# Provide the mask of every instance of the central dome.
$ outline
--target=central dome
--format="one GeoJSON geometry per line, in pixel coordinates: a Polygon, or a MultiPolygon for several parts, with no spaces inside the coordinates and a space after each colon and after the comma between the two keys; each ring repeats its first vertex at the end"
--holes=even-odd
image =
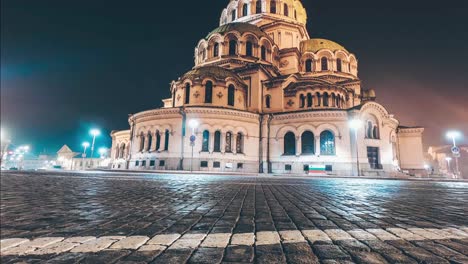
{"type": "Polygon", "coordinates": [[[208,39],[213,35],[217,33],[223,35],[227,33],[232,31],[236,31],[240,33],[241,35],[247,32],[249,32],[255,34],[258,38],[264,37],[268,37],[269,36],[258,27],[252,24],[246,23],[241,23],[237,22],[235,23],[231,23],[223,25],[215,29],[206,36],[206,39],[208,39]]]}

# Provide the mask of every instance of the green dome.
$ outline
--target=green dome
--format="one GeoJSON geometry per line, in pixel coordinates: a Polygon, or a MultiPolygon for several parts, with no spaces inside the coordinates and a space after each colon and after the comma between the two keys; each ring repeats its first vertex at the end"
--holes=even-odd
{"type": "Polygon", "coordinates": [[[221,26],[217,28],[211,32],[206,36],[206,39],[209,39],[212,35],[217,33],[223,35],[232,31],[236,31],[240,33],[241,34],[248,32],[252,33],[258,37],[267,37],[269,36],[258,27],[252,24],[246,23],[239,23],[235,22],[237,23],[229,23],[221,26]]]}
{"type": "Polygon", "coordinates": [[[337,43],[330,40],[324,39],[312,39],[301,42],[301,50],[304,52],[308,52],[306,51],[313,52],[317,52],[323,49],[327,49],[332,51],[341,50],[346,52],[349,53],[344,47],[337,43]]]}
{"type": "Polygon", "coordinates": [[[215,66],[205,66],[197,68],[196,68],[188,72],[181,77],[181,79],[195,79],[200,78],[202,79],[206,77],[211,77],[220,80],[224,80],[229,77],[233,78],[239,82],[239,83],[243,83],[242,79],[235,73],[227,69],[221,67],[215,66]]]}

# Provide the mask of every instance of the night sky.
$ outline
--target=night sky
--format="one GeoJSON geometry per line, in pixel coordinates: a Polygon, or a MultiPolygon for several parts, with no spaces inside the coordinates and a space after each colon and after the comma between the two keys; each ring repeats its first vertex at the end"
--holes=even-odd
{"type": "MultiPolygon", "coordinates": [[[[110,146],[110,130],[128,129],[127,114],[162,106],[161,100],[170,96],[169,83],[192,68],[194,47],[208,32],[217,27],[222,9],[227,6],[229,0],[167,1],[161,6],[161,1],[86,0],[76,1],[52,0],[1,0],[1,126],[10,133],[15,144],[31,144],[35,153],[46,151],[52,154],[64,144],[79,152],[82,140],[89,140],[88,128],[100,127],[106,135],[98,140],[97,147],[104,145],[110,146]]],[[[467,1],[441,1],[431,4],[426,1],[392,1],[381,7],[383,1],[315,0],[302,0],[309,14],[308,29],[311,37],[326,38],[340,43],[357,56],[359,63],[359,74],[365,88],[375,88],[378,100],[405,125],[426,127],[424,142],[426,146],[446,143],[443,133],[449,128],[460,129],[468,139],[468,6],[467,1]]]]}

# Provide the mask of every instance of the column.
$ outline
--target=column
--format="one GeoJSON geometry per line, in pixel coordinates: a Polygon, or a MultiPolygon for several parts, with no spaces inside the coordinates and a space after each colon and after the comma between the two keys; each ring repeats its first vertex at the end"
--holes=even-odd
{"type": "Polygon", "coordinates": [[[152,136],[153,137],[152,144],[150,147],[150,150],[151,152],[156,151],[156,141],[157,143],[156,133],[153,133],[152,136]]]}
{"type": "Polygon", "coordinates": [[[149,135],[147,134],[145,135],[144,136],[145,139],[144,144],[143,150],[142,152],[148,151],[147,150],[149,142],[149,135]]]}
{"type": "Polygon", "coordinates": [[[209,145],[209,153],[213,153],[214,149],[214,132],[210,132],[209,145]]]}
{"type": "Polygon", "coordinates": [[[222,154],[226,153],[225,152],[225,146],[226,138],[226,134],[225,132],[221,132],[220,146],[221,150],[220,148],[222,154]]]}
{"type": "Polygon", "coordinates": [[[159,131],[160,135],[160,146],[158,150],[159,151],[164,151],[165,141],[166,135],[165,130],[163,131],[159,131]]]}
{"type": "Polygon", "coordinates": [[[302,141],[301,136],[296,136],[296,156],[300,156],[302,151],[301,146],[302,148],[302,141]]]}
{"type": "Polygon", "coordinates": [[[315,155],[319,156],[321,155],[320,144],[320,136],[316,136],[315,139],[315,155]]]}
{"type": "Polygon", "coordinates": [[[231,139],[231,147],[232,153],[237,154],[237,132],[236,134],[232,134],[231,139]]]}

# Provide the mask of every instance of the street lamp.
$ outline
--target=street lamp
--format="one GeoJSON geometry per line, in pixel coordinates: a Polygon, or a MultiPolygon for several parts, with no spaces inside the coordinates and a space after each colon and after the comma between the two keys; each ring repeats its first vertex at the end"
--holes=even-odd
{"type": "Polygon", "coordinates": [[[102,159],[105,158],[107,151],[108,151],[107,148],[101,147],[103,148],[99,148],[99,151],[98,149],[100,155],[102,159]]]}
{"type": "Polygon", "coordinates": [[[89,142],[83,142],[82,145],[84,149],[83,152],[82,157],[85,158],[86,156],[86,151],[89,146],[90,146],[89,142]]]}
{"type": "Polygon", "coordinates": [[[447,138],[451,139],[453,143],[452,152],[455,158],[456,167],[456,171],[455,174],[461,178],[461,173],[459,169],[458,159],[460,154],[459,149],[456,144],[456,139],[460,137],[461,137],[462,134],[458,131],[448,131],[446,134],[447,138]]]}
{"type": "Polygon", "coordinates": [[[349,125],[352,130],[354,130],[355,137],[356,153],[357,174],[357,176],[360,176],[360,170],[359,157],[358,138],[358,129],[362,127],[363,123],[360,119],[353,119],[349,121],[349,125]]]}
{"type": "Polygon", "coordinates": [[[190,171],[193,172],[193,167],[194,151],[194,147],[196,139],[195,133],[195,129],[197,128],[199,124],[197,120],[193,119],[189,121],[189,127],[193,128],[192,129],[192,133],[190,137],[191,153],[191,158],[190,171]]]}
{"type": "Polygon", "coordinates": [[[93,158],[94,153],[94,149],[95,141],[96,137],[100,135],[100,131],[97,129],[94,129],[90,130],[90,133],[93,137],[91,148],[91,158],[93,158]]]}

